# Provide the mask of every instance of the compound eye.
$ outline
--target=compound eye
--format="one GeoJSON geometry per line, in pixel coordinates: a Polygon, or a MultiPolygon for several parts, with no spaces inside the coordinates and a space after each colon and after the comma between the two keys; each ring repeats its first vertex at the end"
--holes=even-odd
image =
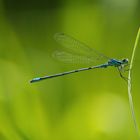
{"type": "Polygon", "coordinates": [[[128,63],[128,59],[123,59],[122,62],[124,63],[128,63]]]}
{"type": "Polygon", "coordinates": [[[125,62],[128,60],[124,59],[121,61],[125,62]]]}

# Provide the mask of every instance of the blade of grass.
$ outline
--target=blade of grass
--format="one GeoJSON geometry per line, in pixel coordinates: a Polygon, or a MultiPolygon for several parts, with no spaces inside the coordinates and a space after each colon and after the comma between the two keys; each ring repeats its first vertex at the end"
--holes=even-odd
{"type": "Polygon", "coordinates": [[[132,76],[131,71],[132,69],[135,56],[136,49],[138,45],[138,43],[140,39],[140,28],[139,28],[135,42],[132,54],[130,64],[128,76],[128,94],[130,107],[132,115],[133,120],[134,122],[134,126],[136,130],[137,136],[138,134],[138,139],[140,140],[139,130],[135,115],[133,102],[132,93],[132,85],[131,74],[132,76]]]}

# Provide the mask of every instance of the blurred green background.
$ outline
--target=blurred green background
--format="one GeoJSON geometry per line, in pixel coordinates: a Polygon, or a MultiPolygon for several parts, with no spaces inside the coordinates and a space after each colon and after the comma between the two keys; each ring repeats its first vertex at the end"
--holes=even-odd
{"type": "MultiPolygon", "coordinates": [[[[125,58],[130,58],[138,29],[140,25],[140,0],[34,0],[1,0],[0,3],[0,87],[0,140],[137,140],[137,137],[130,111],[127,93],[127,84],[120,78],[117,70],[112,68],[88,71],[44,81],[34,84],[28,82],[34,77],[57,73],[82,67],[79,65],[64,64],[54,60],[51,56],[52,52],[56,50],[60,47],[53,39],[53,35],[58,32],[63,32],[72,36],[107,55],[107,56],[120,59],[125,58]]],[[[139,77],[140,63],[139,48],[137,51],[133,72],[133,94],[136,116],[138,124],[140,124],[140,113],[139,109],[140,105],[139,101],[140,97],[139,77]]]]}

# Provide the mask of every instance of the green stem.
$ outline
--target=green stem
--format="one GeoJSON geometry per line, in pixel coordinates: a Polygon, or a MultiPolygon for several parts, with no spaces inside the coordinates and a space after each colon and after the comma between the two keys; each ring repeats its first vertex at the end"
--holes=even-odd
{"type": "Polygon", "coordinates": [[[138,135],[138,139],[140,140],[139,130],[135,115],[133,101],[132,94],[132,90],[131,86],[132,88],[131,82],[132,84],[131,75],[131,71],[132,69],[135,56],[136,49],[138,45],[138,43],[140,39],[140,28],[139,28],[135,42],[132,54],[130,64],[129,70],[130,68],[128,75],[128,94],[130,107],[132,115],[132,116],[134,123],[135,128],[138,135]]]}

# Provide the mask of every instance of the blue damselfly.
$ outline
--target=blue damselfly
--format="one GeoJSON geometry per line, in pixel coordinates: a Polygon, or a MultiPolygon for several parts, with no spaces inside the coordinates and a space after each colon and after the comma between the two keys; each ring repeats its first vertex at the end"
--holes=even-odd
{"type": "Polygon", "coordinates": [[[122,75],[122,71],[124,70],[124,67],[128,65],[128,59],[116,60],[118,59],[112,59],[108,57],[101,53],[100,53],[93,48],[88,47],[88,46],[74,38],[70,36],[63,33],[56,33],[54,37],[57,42],[63,46],[63,47],[67,50],[63,52],[61,51],[56,51],[54,54],[55,57],[61,61],[67,61],[72,62],[76,60],[78,61],[89,62],[93,62],[93,63],[98,60],[102,59],[106,60],[106,62],[102,64],[94,66],[83,68],[78,69],[69,71],[56,74],[46,76],[35,78],[30,81],[31,83],[38,82],[43,80],[66,75],[83,71],[99,68],[106,68],[112,66],[117,68],[121,77],[125,80],[127,80],[127,78],[122,75]]]}

